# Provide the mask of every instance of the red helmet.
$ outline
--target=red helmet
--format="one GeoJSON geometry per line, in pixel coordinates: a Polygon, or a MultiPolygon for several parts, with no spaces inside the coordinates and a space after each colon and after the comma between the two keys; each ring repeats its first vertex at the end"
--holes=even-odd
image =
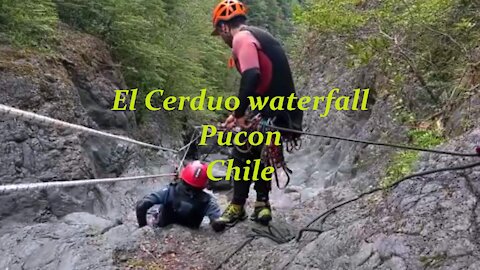
{"type": "Polygon", "coordinates": [[[180,178],[188,184],[194,187],[202,189],[206,187],[209,179],[208,180],[207,172],[208,164],[200,162],[201,161],[195,161],[188,164],[181,170],[180,174],[180,178]]]}

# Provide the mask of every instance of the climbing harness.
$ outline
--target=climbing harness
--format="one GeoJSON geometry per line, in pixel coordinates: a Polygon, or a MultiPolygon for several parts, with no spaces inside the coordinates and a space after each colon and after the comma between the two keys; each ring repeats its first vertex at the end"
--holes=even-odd
{"type": "MultiPolygon", "coordinates": [[[[264,165],[273,167],[273,177],[274,177],[278,188],[284,190],[290,182],[291,175],[293,172],[287,165],[284,154],[284,150],[290,153],[296,150],[300,149],[301,144],[300,141],[300,136],[294,134],[290,132],[281,132],[280,145],[276,145],[273,140],[262,147],[261,154],[261,160],[264,165]],[[285,174],[287,179],[285,185],[281,188],[278,173],[278,169],[282,169],[285,174]]],[[[273,126],[274,118],[266,118],[261,116],[258,112],[257,114],[248,114],[247,116],[249,127],[243,130],[249,133],[256,131],[260,132],[265,135],[269,132],[273,132],[278,131],[273,126]]],[[[237,151],[241,153],[248,153],[252,151],[253,146],[245,139],[242,146],[234,145],[237,151]]],[[[241,132],[238,127],[232,131],[235,132],[241,132]]]]}
{"type": "MultiPolygon", "coordinates": [[[[290,182],[290,176],[293,172],[287,165],[284,154],[284,145],[287,152],[292,153],[295,149],[299,150],[300,141],[299,136],[292,136],[291,133],[281,133],[280,141],[280,145],[276,145],[272,142],[271,142],[263,147],[261,156],[264,163],[274,168],[274,175],[276,182],[278,188],[283,190],[287,187],[290,182]],[[287,178],[287,180],[284,186],[281,188],[279,182],[278,169],[282,168],[287,178]]],[[[265,118],[256,122],[257,125],[256,128],[263,133],[272,132],[277,131],[271,127],[273,122],[275,121],[275,118],[265,118]]],[[[260,117],[258,114],[256,117],[260,117]]]]}

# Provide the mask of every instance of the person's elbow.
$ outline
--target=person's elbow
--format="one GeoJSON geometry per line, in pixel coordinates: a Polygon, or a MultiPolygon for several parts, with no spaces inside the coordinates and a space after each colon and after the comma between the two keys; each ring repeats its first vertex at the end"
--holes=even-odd
{"type": "Polygon", "coordinates": [[[247,69],[242,72],[242,78],[246,83],[248,85],[253,86],[251,85],[255,86],[257,85],[260,79],[261,73],[260,69],[257,67],[254,67],[247,69]]]}

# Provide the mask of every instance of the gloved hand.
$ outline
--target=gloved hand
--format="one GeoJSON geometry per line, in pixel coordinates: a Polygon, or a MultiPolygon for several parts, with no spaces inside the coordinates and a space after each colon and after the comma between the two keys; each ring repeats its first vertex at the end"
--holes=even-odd
{"type": "Polygon", "coordinates": [[[214,231],[216,232],[220,232],[224,230],[225,230],[226,226],[227,225],[223,222],[218,220],[212,220],[210,224],[214,231]]]}
{"type": "Polygon", "coordinates": [[[141,228],[147,225],[147,220],[146,216],[148,209],[152,207],[153,205],[153,203],[147,200],[143,199],[139,201],[138,201],[136,205],[136,215],[139,228],[141,228]]]}

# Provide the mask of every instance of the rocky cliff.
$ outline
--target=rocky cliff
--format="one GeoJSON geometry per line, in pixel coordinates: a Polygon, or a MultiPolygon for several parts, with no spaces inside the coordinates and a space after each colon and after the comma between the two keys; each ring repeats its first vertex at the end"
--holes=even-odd
{"type": "MultiPolygon", "coordinates": [[[[394,188],[372,194],[342,207],[325,218],[313,223],[311,228],[324,230],[321,234],[306,232],[299,242],[292,240],[280,245],[267,238],[260,237],[248,242],[239,252],[233,253],[250,239],[252,227],[259,229],[251,222],[241,223],[220,235],[215,235],[205,228],[200,232],[187,232],[177,227],[169,230],[157,231],[156,242],[146,241],[148,251],[153,257],[141,251],[121,265],[128,265],[141,261],[181,269],[212,269],[219,265],[226,269],[479,269],[479,252],[478,233],[479,168],[443,172],[407,180],[394,188]]],[[[283,191],[273,190],[274,226],[283,230],[281,234],[286,238],[294,236],[298,230],[319,214],[338,203],[381,185],[390,162],[397,149],[335,140],[304,137],[304,148],[288,157],[289,164],[295,173],[290,187],[283,191]]],[[[394,111],[394,100],[388,95],[380,95],[383,81],[372,66],[352,70],[346,67],[344,53],[339,49],[332,48],[326,54],[322,43],[317,43],[312,48],[323,48],[323,52],[309,49],[307,58],[301,64],[304,79],[298,81],[302,95],[325,95],[333,88],[339,87],[347,95],[355,88],[371,88],[371,94],[368,105],[369,111],[361,112],[332,112],[327,118],[320,118],[317,112],[307,112],[305,121],[306,129],[311,132],[336,135],[366,140],[411,144],[407,135],[408,128],[396,119],[394,111]]],[[[480,95],[478,91],[450,111],[444,111],[443,125],[451,138],[436,148],[473,154],[480,141],[479,112],[478,102],[480,95]],[[458,122],[465,117],[476,120],[468,128],[460,127],[458,122]]],[[[478,157],[466,158],[432,154],[422,154],[412,167],[413,172],[461,165],[480,161],[478,157]]]]}
{"type": "MultiPolygon", "coordinates": [[[[0,97],[3,104],[73,123],[166,146],[175,142],[169,134],[158,134],[168,122],[161,114],[139,127],[134,112],[114,112],[110,110],[116,89],[127,89],[125,84],[105,44],[94,37],[76,32],[61,26],[60,51],[54,53],[17,50],[10,47],[0,47],[0,97]]],[[[97,246],[92,243],[109,234],[108,230],[118,225],[133,208],[133,201],[149,190],[149,182],[77,187],[12,193],[0,196],[1,252],[0,267],[6,269],[68,269],[107,268],[112,265],[112,255],[107,251],[115,248],[117,239],[129,241],[122,236],[129,234],[124,230],[112,235],[113,239],[97,246]]],[[[0,122],[0,184],[58,181],[162,173],[169,171],[167,159],[161,153],[105,138],[91,136],[56,127],[50,127],[3,116],[0,122]]]]}
{"type": "MultiPolygon", "coordinates": [[[[480,192],[478,168],[461,171],[438,173],[405,181],[394,189],[376,193],[343,207],[311,227],[324,229],[322,234],[308,233],[298,242],[294,240],[279,245],[263,236],[253,240],[222,265],[225,269],[479,269],[478,221],[480,192]]],[[[1,251],[0,266],[12,269],[91,269],[95,268],[166,269],[214,269],[248,238],[255,225],[248,220],[220,234],[215,234],[205,225],[197,232],[175,226],[160,230],[145,228],[138,230],[132,216],[132,200],[146,193],[152,184],[122,184],[13,194],[1,197],[1,251]]],[[[112,90],[125,87],[103,43],[93,38],[66,30],[62,56],[41,56],[2,47],[1,84],[4,103],[67,121],[134,137],[158,144],[172,141],[161,125],[167,125],[161,114],[144,129],[138,127],[133,114],[110,112],[109,107],[113,99],[112,90]]],[[[119,143],[9,119],[0,123],[2,135],[0,171],[2,183],[12,183],[91,178],[167,171],[168,158],[119,143]]],[[[317,215],[337,203],[379,185],[395,149],[328,139],[304,137],[303,148],[287,158],[294,173],[291,185],[286,191],[273,190],[274,224],[287,239],[317,215]]],[[[330,48],[330,56],[310,48],[308,58],[302,62],[302,78],[297,80],[301,95],[325,95],[335,86],[349,94],[353,88],[371,88],[367,112],[332,112],[327,118],[320,118],[317,112],[307,112],[304,125],[308,131],[375,141],[385,141],[408,144],[406,129],[394,116],[391,97],[381,95],[382,81],[372,66],[354,70],[346,68],[343,52],[330,48]]],[[[471,153],[480,144],[479,109],[480,94],[476,92],[449,113],[444,126],[452,137],[438,148],[471,153]],[[473,121],[467,131],[458,127],[459,119],[468,116],[473,121]]],[[[423,154],[413,169],[419,171],[474,162],[479,159],[423,154]]],[[[228,194],[216,194],[222,205],[226,204],[228,194]]],[[[322,44],[313,44],[311,48],[322,48],[322,44]]]]}

